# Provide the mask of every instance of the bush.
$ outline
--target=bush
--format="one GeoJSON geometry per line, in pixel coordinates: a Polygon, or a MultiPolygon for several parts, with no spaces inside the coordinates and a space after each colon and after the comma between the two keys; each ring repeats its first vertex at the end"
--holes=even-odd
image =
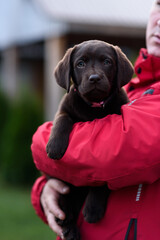
{"type": "MultiPolygon", "coordinates": [[[[0,117],[1,115],[0,120],[0,131],[1,133],[3,129],[7,119],[8,119],[9,112],[10,110],[10,106],[8,98],[1,92],[3,91],[0,91],[0,117]]],[[[1,140],[1,136],[0,134],[0,138],[1,140]]]]}
{"type": "MultiPolygon", "coordinates": [[[[2,133],[5,126],[7,120],[9,116],[10,109],[10,105],[8,100],[6,96],[1,92],[3,91],[0,91],[0,134],[1,132],[0,137],[0,154],[2,151],[2,145],[3,139],[3,135],[2,133]]],[[[0,157],[0,169],[1,167],[2,161],[1,154],[0,157]]]]}
{"type": "Polygon", "coordinates": [[[35,167],[33,163],[30,147],[32,139],[32,135],[33,135],[37,128],[43,121],[43,116],[40,102],[39,102],[37,97],[32,94],[28,92],[24,92],[17,100],[13,102],[10,109],[9,114],[3,129],[2,133],[2,137],[3,141],[1,144],[2,151],[1,152],[2,165],[1,168],[2,172],[2,176],[4,179],[6,181],[13,184],[31,184],[37,176],[38,172],[35,167]]]}

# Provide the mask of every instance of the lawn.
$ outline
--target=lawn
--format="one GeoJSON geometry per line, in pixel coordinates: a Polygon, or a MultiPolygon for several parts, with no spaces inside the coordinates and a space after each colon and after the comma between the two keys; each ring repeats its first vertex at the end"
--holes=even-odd
{"type": "Polygon", "coordinates": [[[0,184],[0,239],[5,240],[55,240],[56,237],[46,224],[43,223],[36,215],[31,205],[30,198],[30,189],[24,189],[16,187],[11,187],[0,184]]]}

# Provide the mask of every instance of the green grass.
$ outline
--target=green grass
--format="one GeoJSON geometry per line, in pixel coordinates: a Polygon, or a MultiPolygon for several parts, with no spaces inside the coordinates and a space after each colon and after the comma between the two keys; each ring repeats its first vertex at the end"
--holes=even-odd
{"type": "Polygon", "coordinates": [[[54,240],[56,239],[55,235],[47,225],[42,222],[37,216],[34,211],[31,205],[30,196],[30,189],[26,189],[11,187],[0,184],[0,239],[5,240],[54,240]]]}

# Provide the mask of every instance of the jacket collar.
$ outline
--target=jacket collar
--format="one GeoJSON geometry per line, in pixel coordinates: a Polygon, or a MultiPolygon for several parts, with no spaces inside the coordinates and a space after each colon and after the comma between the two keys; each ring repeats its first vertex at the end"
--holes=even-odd
{"type": "Polygon", "coordinates": [[[135,72],[138,77],[139,78],[133,78],[135,79],[131,80],[131,84],[136,85],[142,85],[147,83],[148,82],[160,81],[160,57],[156,57],[152,55],[148,54],[147,50],[143,48],[140,51],[139,55],[135,63],[135,72]]]}

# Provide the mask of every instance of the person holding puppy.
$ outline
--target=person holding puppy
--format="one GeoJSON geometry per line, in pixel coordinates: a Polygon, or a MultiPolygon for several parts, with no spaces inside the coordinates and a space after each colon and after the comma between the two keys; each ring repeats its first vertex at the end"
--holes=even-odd
{"type": "MultiPolygon", "coordinates": [[[[81,233],[82,240],[95,240],[99,239],[104,240],[118,240],[120,239],[131,240],[135,239],[140,240],[159,240],[160,236],[160,150],[159,146],[160,140],[160,0],[155,0],[151,10],[146,33],[146,43],[147,49],[141,49],[139,56],[135,64],[135,70],[137,77],[132,79],[130,83],[125,86],[130,100],[129,104],[122,106],[122,115],[110,115],[102,119],[90,122],[75,124],[71,134],[69,146],[57,169],[60,180],[65,175],[67,181],[77,186],[86,185],[96,185],[99,183],[105,183],[112,190],[109,198],[105,215],[101,221],[95,224],[90,224],[84,221],[82,213],[81,212],[77,223],[81,233]]],[[[54,217],[64,219],[65,215],[58,205],[58,200],[59,194],[67,194],[70,188],[62,181],[55,179],[48,180],[43,176],[37,179],[32,189],[32,203],[37,213],[51,228],[56,233],[63,238],[61,229],[56,223],[54,217]]],[[[32,148],[33,157],[35,162],[40,159],[42,163],[47,163],[46,145],[52,128],[52,123],[48,122],[39,127],[37,131],[33,137],[32,148]]]]}

